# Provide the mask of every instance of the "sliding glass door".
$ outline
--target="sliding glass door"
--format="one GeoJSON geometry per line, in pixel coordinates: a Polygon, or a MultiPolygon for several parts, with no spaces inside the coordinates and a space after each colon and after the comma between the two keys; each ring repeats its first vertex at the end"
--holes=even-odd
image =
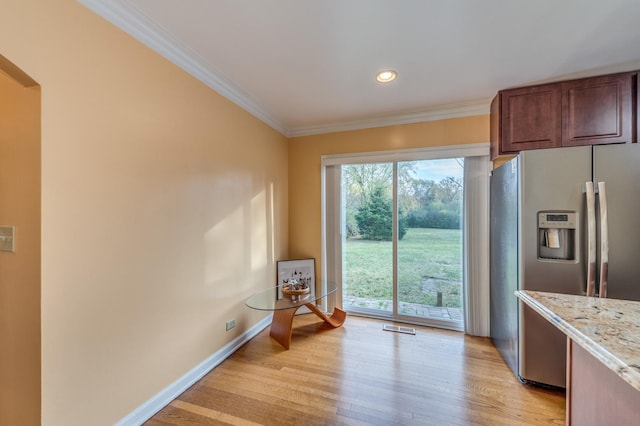
{"type": "Polygon", "coordinates": [[[404,172],[398,174],[398,201],[399,233],[397,243],[397,261],[398,315],[418,318],[429,321],[462,322],[463,238],[462,240],[463,185],[464,159],[454,158],[398,163],[398,170],[404,172]]]}
{"type": "Polygon", "coordinates": [[[337,204],[341,211],[341,258],[342,306],[349,312],[381,317],[391,317],[418,323],[444,325],[450,328],[461,328],[462,321],[463,255],[462,244],[463,182],[464,162],[462,158],[346,164],[340,166],[341,202],[337,204]]]}
{"type": "Polygon", "coordinates": [[[342,254],[343,258],[342,295],[343,306],[352,311],[393,312],[394,282],[393,222],[394,218],[393,173],[394,167],[393,163],[342,165],[342,185],[343,201],[340,207],[344,213],[342,254]]]}
{"type": "Polygon", "coordinates": [[[489,176],[491,168],[488,143],[365,153],[326,155],[322,157],[323,229],[321,275],[323,280],[337,283],[339,291],[327,299],[327,308],[338,306],[353,314],[464,331],[473,335],[486,336],[489,332],[489,227],[489,176]]]}

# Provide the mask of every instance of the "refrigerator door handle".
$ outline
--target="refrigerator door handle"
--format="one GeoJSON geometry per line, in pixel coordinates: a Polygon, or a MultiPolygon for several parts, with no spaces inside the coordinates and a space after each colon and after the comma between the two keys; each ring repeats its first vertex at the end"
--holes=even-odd
{"type": "Polygon", "coordinates": [[[608,216],[606,195],[605,186],[605,182],[598,182],[600,217],[600,270],[599,291],[599,295],[602,299],[607,297],[608,278],[608,256],[609,252],[608,229],[608,216]]]}
{"type": "Polygon", "coordinates": [[[596,227],[595,204],[595,195],[593,182],[587,180],[586,184],[586,196],[587,218],[587,242],[588,246],[587,269],[586,295],[589,297],[595,296],[596,263],[596,227]]]}

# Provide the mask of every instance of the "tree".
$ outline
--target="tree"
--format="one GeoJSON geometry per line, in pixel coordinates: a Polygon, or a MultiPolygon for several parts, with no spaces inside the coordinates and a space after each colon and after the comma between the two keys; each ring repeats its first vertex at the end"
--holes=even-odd
{"type": "Polygon", "coordinates": [[[448,177],[436,182],[425,180],[415,180],[414,185],[416,197],[419,202],[419,206],[409,211],[407,216],[408,226],[415,228],[429,228],[460,229],[461,220],[462,200],[463,188],[461,178],[448,177]]]}
{"type": "Polygon", "coordinates": [[[388,163],[373,163],[371,164],[359,164],[343,166],[343,172],[347,191],[354,202],[360,206],[365,203],[368,195],[372,192],[374,188],[381,187],[390,184],[392,178],[393,170],[392,164],[388,163]]]}
{"type": "MultiPolygon", "coordinates": [[[[350,237],[360,234],[355,216],[361,207],[363,207],[369,197],[376,188],[382,188],[386,197],[391,199],[393,190],[393,163],[370,163],[368,164],[355,164],[342,166],[343,182],[347,202],[345,206],[345,215],[347,232],[350,237]]],[[[417,207],[412,198],[402,195],[410,190],[410,183],[412,176],[415,172],[415,162],[400,162],[397,166],[399,191],[398,202],[400,211],[407,212],[417,207]]]]}
{"type": "Polygon", "coordinates": [[[445,204],[459,201],[462,196],[462,190],[463,186],[462,183],[461,178],[448,177],[438,182],[436,191],[437,197],[440,200],[445,204]]]}
{"type": "MultiPolygon", "coordinates": [[[[390,241],[392,238],[392,227],[393,209],[392,200],[385,194],[385,190],[382,186],[378,186],[372,189],[365,202],[358,210],[355,217],[360,234],[365,239],[381,241],[390,241]]],[[[407,220],[402,216],[399,220],[398,233],[398,238],[402,239],[407,231],[407,220]]]]}
{"type": "Polygon", "coordinates": [[[348,201],[345,205],[346,228],[349,236],[356,236],[360,233],[355,216],[359,210],[366,202],[373,189],[377,187],[386,188],[391,192],[391,186],[393,171],[393,167],[391,163],[374,163],[370,164],[360,164],[346,165],[342,167],[343,179],[343,183],[346,195],[348,201]]]}

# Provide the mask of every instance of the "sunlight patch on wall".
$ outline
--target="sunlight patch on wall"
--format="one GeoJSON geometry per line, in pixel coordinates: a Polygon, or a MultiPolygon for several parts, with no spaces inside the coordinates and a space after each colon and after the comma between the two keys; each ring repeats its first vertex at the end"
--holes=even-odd
{"type": "Polygon", "coordinates": [[[251,256],[250,260],[251,264],[251,270],[254,271],[260,270],[266,267],[268,258],[267,257],[268,238],[267,237],[267,218],[266,216],[268,211],[266,203],[267,199],[265,191],[262,191],[251,200],[251,233],[250,237],[251,245],[250,250],[251,256]]]}
{"type": "Polygon", "coordinates": [[[275,183],[271,182],[269,188],[269,198],[270,202],[269,207],[269,215],[268,219],[269,225],[269,247],[270,251],[268,254],[268,262],[272,264],[275,262],[275,228],[274,195],[274,184],[275,183]]]}
{"type": "Polygon", "coordinates": [[[205,282],[209,283],[223,281],[234,282],[239,278],[243,276],[243,265],[244,253],[243,246],[244,236],[242,235],[244,227],[243,218],[243,208],[239,207],[205,233],[205,282]]]}

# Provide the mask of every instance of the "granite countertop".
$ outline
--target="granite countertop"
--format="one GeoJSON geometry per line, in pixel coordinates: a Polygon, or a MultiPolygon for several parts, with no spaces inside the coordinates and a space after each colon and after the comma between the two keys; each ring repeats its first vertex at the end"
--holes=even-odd
{"type": "Polygon", "coordinates": [[[553,324],[574,341],[636,389],[640,391],[640,302],[623,300],[551,293],[524,290],[515,292],[517,297],[553,324]]]}

